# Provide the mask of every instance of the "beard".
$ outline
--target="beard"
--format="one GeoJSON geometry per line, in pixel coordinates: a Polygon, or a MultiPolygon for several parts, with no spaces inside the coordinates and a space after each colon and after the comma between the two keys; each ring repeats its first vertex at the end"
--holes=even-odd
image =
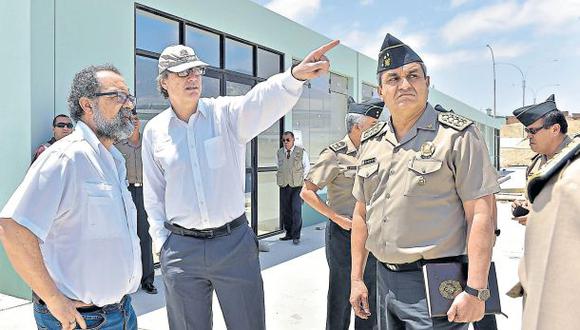
{"type": "Polygon", "coordinates": [[[112,139],[115,143],[121,140],[127,139],[132,133],[135,127],[133,123],[130,119],[131,115],[131,110],[122,107],[113,119],[109,120],[104,117],[102,112],[95,103],[94,107],[95,111],[94,112],[93,118],[95,125],[95,132],[98,137],[112,139]]]}

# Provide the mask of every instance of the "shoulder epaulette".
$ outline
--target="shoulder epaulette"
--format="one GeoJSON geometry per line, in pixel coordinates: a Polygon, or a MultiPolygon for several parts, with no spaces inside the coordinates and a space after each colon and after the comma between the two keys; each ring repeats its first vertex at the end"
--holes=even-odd
{"type": "Polygon", "coordinates": [[[436,104],[434,108],[436,111],[443,112],[449,112],[451,111],[444,108],[444,107],[438,104],[437,105],[436,104]]]}
{"type": "Polygon", "coordinates": [[[334,143],[329,146],[328,148],[335,152],[337,152],[343,149],[346,149],[347,147],[347,143],[343,141],[339,141],[339,142],[334,143]]]}
{"type": "Polygon", "coordinates": [[[538,171],[529,178],[527,186],[527,191],[530,202],[533,202],[535,198],[540,192],[544,186],[554,174],[558,173],[568,162],[576,158],[580,153],[580,138],[576,138],[571,142],[550,160],[538,171]]]}
{"type": "Polygon", "coordinates": [[[474,122],[462,116],[456,114],[452,112],[440,112],[438,116],[439,122],[445,125],[453,128],[459,131],[462,131],[474,122]]]}
{"type": "Polygon", "coordinates": [[[381,132],[386,130],[384,129],[387,128],[386,122],[380,121],[374,125],[363,132],[361,138],[361,143],[375,136],[381,132]]]}

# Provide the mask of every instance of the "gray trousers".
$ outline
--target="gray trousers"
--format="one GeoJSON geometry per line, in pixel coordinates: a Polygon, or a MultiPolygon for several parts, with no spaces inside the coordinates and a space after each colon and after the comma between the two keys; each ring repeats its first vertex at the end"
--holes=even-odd
{"type": "Polygon", "coordinates": [[[165,285],[166,303],[170,329],[175,330],[195,329],[200,330],[212,329],[212,296],[215,289],[221,307],[227,328],[235,330],[260,330],[265,328],[264,294],[258,254],[258,240],[249,225],[245,224],[232,230],[231,235],[210,239],[201,239],[178,235],[172,233],[162,248],[160,256],[161,268],[165,285]]]}
{"type": "Polygon", "coordinates": [[[430,318],[427,305],[424,281],[422,271],[392,272],[379,262],[377,265],[377,280],[380,322],[380,330],[411,329],[415,330],[442,329],[467,330],[469,323],[453,323],[448,321],[446,317],[440,317],[430,318]]]}

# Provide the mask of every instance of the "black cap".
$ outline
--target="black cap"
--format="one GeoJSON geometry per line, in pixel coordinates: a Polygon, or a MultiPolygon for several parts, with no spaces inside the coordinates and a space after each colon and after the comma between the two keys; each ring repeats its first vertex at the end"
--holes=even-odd
{"type": "Polygon", "coordinates": [[[352,113],[365,115],[373,118],[378,119],[383,111],[384,103],[382,100],[376,99],[371,99],[361,103],[357,103],[351,98],[349,98],[348,113],[352,113]]]}
{"type": "Polygon", "coordinates": [[[385,37],[379,54],[378,61],[377,74],[387,70],[394,69],[413,62],[423,62],[419,55],[408,46],[395,37],[388,33],[385,37]]]}
{"type": "Polygon", "coordinates": [[[522,107],[517,109],[513,111],[514,116],[525,126],[529,126],[530,125],[551,111],[558,110],[556,106],[554,93],[548,97],[548,98],[545,102],[538,104],[531,105],[522,107]]]}

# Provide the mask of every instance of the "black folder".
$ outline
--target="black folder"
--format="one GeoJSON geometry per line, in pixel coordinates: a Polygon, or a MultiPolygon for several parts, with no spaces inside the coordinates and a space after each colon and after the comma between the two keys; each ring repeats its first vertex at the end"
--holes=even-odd
{"type": "MultiPolygon", "coordinates": [[[[426,294],[430,317],[437,317],[446,316],[455,296],[462,292],[465,287],[467,280],[467,263],[453,263],[428,263],[423,266],[423,272],[426,290],[426,294]]],[[[490,266],[488,281],[488,288],[490,291],[490,297],[485,303],[485,314],[502,314],[495,267],[493,261],[490,266]]]]}

